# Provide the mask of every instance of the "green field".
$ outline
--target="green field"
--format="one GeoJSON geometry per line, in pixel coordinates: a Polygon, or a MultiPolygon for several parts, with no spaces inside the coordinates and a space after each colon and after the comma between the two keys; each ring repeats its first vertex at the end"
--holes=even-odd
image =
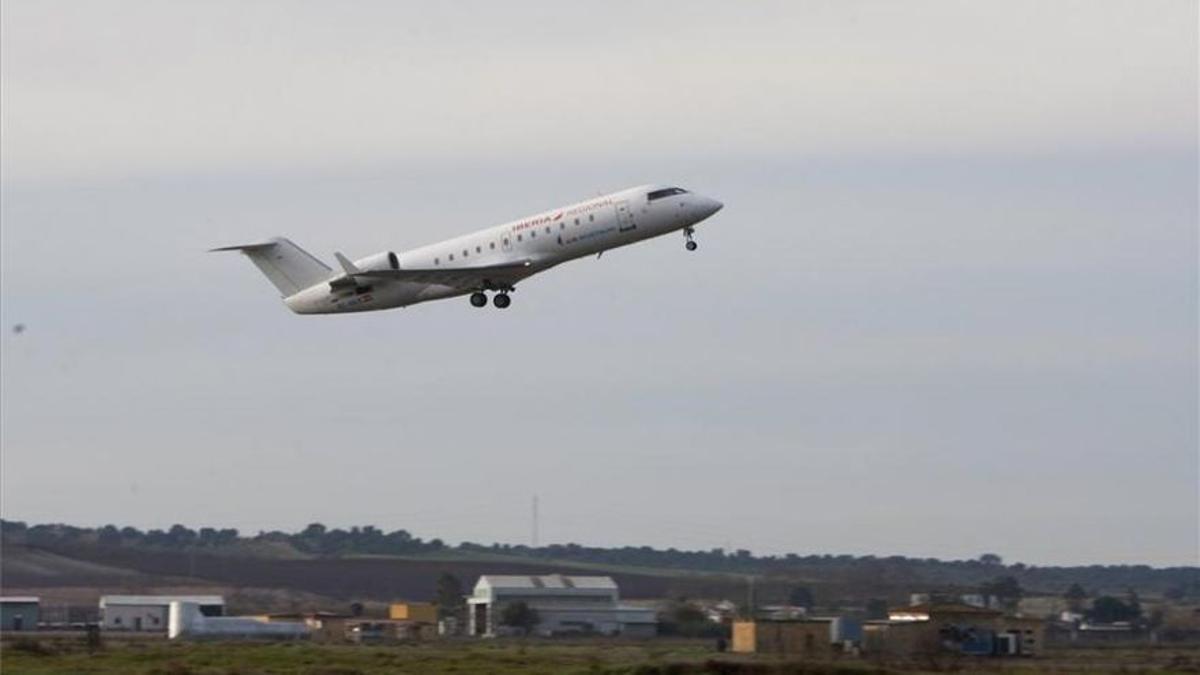
{"type": "Polygon", "coordinates": [[[715,653],[710,642],[657,640],[644,642],[612,641],[447,641],[397,646],[328,645],[309,643],[170,643],[163,641],[112,642],[95,653],[89,653],[78,640],[6,640],[0,653],[0,669],[5,674],[115,673],[177,675],[214,674],[298,673],[312,675],[361,675],[388,673],[436,674],[591,674],[686,675],[694,673],[744,675],[959,672],[1034,673],[1200,673],[1200,650],[1155,648],[1088,650],[1059,650],[1038,659],[929,659],[890,664],[847,658],[837,662],[818,662],[715,653]]]}

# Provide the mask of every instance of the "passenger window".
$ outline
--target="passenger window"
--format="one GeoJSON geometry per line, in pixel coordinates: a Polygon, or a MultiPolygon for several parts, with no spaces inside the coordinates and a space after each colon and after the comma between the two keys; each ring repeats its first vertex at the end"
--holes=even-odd
{"type": "Polygon", "coordinates": [[[440,265],[440,258],[435,258],[434,262],[435,264],[436,265],[440,265]]]}
{"type": "Polygon", "coordinates": [[[462,254],[464,258],[469,256],[469,253],[467,249],[462,250],[462,254]]]}
{"type": "Polygon", "coordinates": [[[550,226],[546,226],[545,228],[545,232],[546,234],[550,234],[551,232],[551,228],[550,226]]]}
{"type": "Polygon", "coordinates": [[[507,238],[504,238],[503,241],[504,245],[508,245],[510,242],[511,241],[507,238]]]}
{"type": "Polygon", "coordinates": [[[448,257],[449,260],[452,261],[454,260],[454,254],[449,254],[448,257]]]}
{"type": "Polygon", "coordinates": [[[574,221],[574,223],[577,227],[580,223],[580,219],[579,218],[575,218],[574,221]]]}
{"type": "Polygon", "coordinates": [[[476,246],[476,250],[477,254],[482,252],[482,247],[480,246],[476,246]]]}
{"type": "Polygon", "coordinates": [[[589,220],[589,222],[594,222],[594,214],[589,214],[588,218],[589,220]]]}
{"type": "Polygon", "coordinates": [[[536,230],[530,230],[531,239],[536,237],[536,230]]]}
{"type": "Polygon", "coordinates": [[[494,242],[490,242],[489,247],[490,249],[494,250],[495,248],[495,242],[493,241],[494,242]]]}
{"type": "Polygon", "coordinates": [[[523,236],[522,234],[518,234],[517,239],[517,241],[523,241],[523,236]]]}
{"type": "Polygon", "coordinates": [[[565,230],[565,223],[560,223],[560,231],[565,230]]]}

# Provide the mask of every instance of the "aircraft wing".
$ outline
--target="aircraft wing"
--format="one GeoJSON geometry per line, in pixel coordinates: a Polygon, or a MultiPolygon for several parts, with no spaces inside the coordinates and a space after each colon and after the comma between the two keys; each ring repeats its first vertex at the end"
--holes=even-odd
{"type": "Polygon", "coordinates": [[[484,266],[387,270],[357,270],[350,274],[357,278],[379,279],[395,281],[434,284],[466,289],[509,286],[528,275],[531,265],[528,260],[516,263],[484,266]]]}

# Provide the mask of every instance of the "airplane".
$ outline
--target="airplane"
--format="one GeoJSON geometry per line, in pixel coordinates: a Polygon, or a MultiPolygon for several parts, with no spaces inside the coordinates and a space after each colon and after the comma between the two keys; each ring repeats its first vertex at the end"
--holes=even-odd
{"type": "Polygon", "coordinates": [[[695,251],[694,227],[721,209],[723,203],[676,186],[644,185],[604,195],[469,234],[400,253],[385,251],[352,261],[339,252],[334,253],[341,270],[335,271],[285,237],[276,237],[264,242],[221,247],[211,251],[239,251],[247,256],[279,290],[287,307],[297,314],[331,314],[383,310],[469,294],[470,305],[480,308],[488,304],[487,292],[492,292],[492,305],[503,310],[511,304],[510,294],[518,282],[565,262],[682,230],[687,251],[695,251]]]}

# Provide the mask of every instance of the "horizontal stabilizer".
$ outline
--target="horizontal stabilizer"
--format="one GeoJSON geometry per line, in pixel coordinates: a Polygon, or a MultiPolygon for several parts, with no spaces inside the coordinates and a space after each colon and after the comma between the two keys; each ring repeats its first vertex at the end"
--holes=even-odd
{"type": "Polygon", "coordinates": [[[335,257],[347,275],[355,275],[360,274],[361,271],[349,260],[340,252],[334,252],[335,257]]]}
{"type": "Polygon", "coordinates": [[[209,252],[236,251],[251,251],[267,249],[278,244],[274,241],[263,242],[229,246],[210,249],[209,252]]]}

